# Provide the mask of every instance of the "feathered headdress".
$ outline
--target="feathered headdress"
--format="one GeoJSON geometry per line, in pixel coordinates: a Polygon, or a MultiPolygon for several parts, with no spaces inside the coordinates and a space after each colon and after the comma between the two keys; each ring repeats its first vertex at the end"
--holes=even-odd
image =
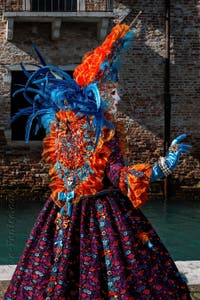
{"type": "Polygon", "coordinates": [[[27,77],[27,83],[14,93],[14,96],[19,93],[23,93],[24,98],[29,102],[29,106],[18,111],[12,118],[12,122],[23,115],[28,116],[26,124],[25,142],[28,142],[31,128],[34,119],[37,119],[35,130],[36,135],[38,130],[41,125],[42,125],[48,134],[51,122],[55,119],[55,114],[59,111],[69,109],[74,111],[81,116],[93,117],[93,121],[96,134],[96,139],[98,140],[102,126],[112,126],[104,117],[104,106],[100,99],[99,91],[96,84],[88,84],[85,88],[81,88],[69,75],[58,68],[53,66],[42,66],[32,73],[29,73],[22,64],[22,68],[27,77]]]}
{"type": "Polygon", "coordinates": [[[50,124],[55,118],[55,114],[60,110],[64,110],[69,109],[74,111],[81,116],[93,117],[93,122],[95,130],[96,142],[97,143],[103,127],[107,126],[113,129],[113,125],[106,119],[104,115],[106,108],[105,102],[101,100],[97,84],[109,81],[114,82],[118,80],[119,62],[119,56],[121,52],[129,46],[129,41],[133,38],[134,33],[127,24],[117,24],[112,30],[103,43],[93,51],[86,54],[83,59],[83,63],[76,67],[73,75],[74,79],[68,74],[55,66],[48,66],[37,48],[33,46],[42,65],[37,70],[32,73],[28,72],[23,64],[21,65],[24,72],[27,77],[27,81],[25,85],[20,88],[15,94],[19,93],[23,93],[24,98],[29,102],[30,106],[19,111],[13,116],[12,121],[23,115],[28,116],[26,126],[25,141],[28,142],[31,128],[34,119],[37,119],[35,131],[36,134],[40,126],[43,126],[47,134],[50,129],[50,124]]]}
{"type": "Polygon", "coordinates": [[[75,79],[79,86],[84,87],[92,82],[100,83],[109,81],[114,82],[118,81],[118,74],[120,65],[119,61],[121,52],[126,49],[130,46],[130,42],[134,36],[134,31],[130,29],[129,25],[123,24],[117,24],[112,30],[103,43],[92,51],[85,54],[82,64],[76,67],[73,75],[75,79]]]}

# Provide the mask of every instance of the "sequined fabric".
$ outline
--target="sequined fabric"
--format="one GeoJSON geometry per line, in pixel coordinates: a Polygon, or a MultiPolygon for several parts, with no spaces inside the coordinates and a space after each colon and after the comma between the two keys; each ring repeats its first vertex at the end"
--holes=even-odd
{"type": "Polygon", "coordinates": [[[44,139],[43,144],[44,150],[42,155],[44,159],[49,165],[50,168],[49,173],[51,179],[50,184],[51,192],[51,198],[59,207],[63,207],[63,201],[73,193],[72,197],[76,201],[83,196],[88,195],[93,195],[98,191],[103,189],[102,181],[104,177],[105,166],[111,153],[110,147],[106,146],[106,142],[112,138],[115,131],[108,128],[104,128],[99,139],[98,144],[95,149],[94,132],[92,128],[92,119],[84,118],[76,115],[73,111],[68,110],[67,112],[59,111],[56,116],[56,121],[51,126],[51,131],[44,139]]]}
{"type": "Polygon", "coordinates": [[[134,209],[130,201],[117,190],[109,190],[92,197],[83,199],[73,207],[71,223],[65,233],[64,238],[63,252],[57,265],[58,270],[55,283],[48,297],[47,288],[51,275],[52,264],[55,254],[54,242],[57,237],[54,222],[58,208],[52,201],[48,200],[40,214],[30,235],[4,299],[36,299],[40,300],[49,299],[138,299],[178,299],[182,300],[190,298],[186,285],[181,278],[175,265],[165,247],[148,221],[139,209],[134,209]],[[145,232],[154,247],[150,248],[140,237],[141,232],[145,232]]]}
{"type": "MultiPolygon", "coordinates": [[[[65,228],[59,229],[57,218],[60,208],[55,202],[49,199],[38,217],[28,239],[25,248],[3,300],[23,300],[27,299],[34,300],[62,300],[66,299],[70,300],[95,299],[101,300],[105,299],[144,300],[150,299],[161,300],[189,300],[190,298],[187,286],[182,279],[170,255],[151,225],[140,210],[135,208],[127,196],[119,190],[120,177],[121,171],[124,167],[123,159],[116,137],[106,143],[111,153],[105,166],[105,176],[102,183],[104,187],[101,191],[91,196],[85,196],[73,203],[70,220],[65,228]]],[[[144,176],[137,171],[132,171],[139,181],[144,176]]]]}

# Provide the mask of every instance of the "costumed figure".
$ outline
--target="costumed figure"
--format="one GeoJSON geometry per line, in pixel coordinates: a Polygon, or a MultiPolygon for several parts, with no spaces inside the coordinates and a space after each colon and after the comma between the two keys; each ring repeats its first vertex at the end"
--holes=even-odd
{"type": "Polygon", "coordinates": [[[51,194],[35,223],[3,300],[17,300],[33,299],[37,300],[92,299],[124,299],[128,300],[157,299],[191,299],[186,284],[181,277],[171,257],[155,231],[140,209],[147,199],[147,191],[151,182],[169,175],[175,168],[182,152],[188,152],[190,146],[181,143],[185,133],[174,140],[166,156],[161,158],[152,166],[146,163],[130,166],[125,165],[119,143],[119,138],[109,110],[109,105],[104,96],[110,92],[109,98],[114,100],[110,108],[111,112],[115,111],[118,100],[117,87],[119,67],[119,56],[128,46],[134,35],[134,31],[127,24],[117,24],[101,45],[84,56],[83,61],[75,70],[73,78],[56,67],[47,65],[36,48],[42,66],[30,74],[22,64],[22,68],[27,76],[27,84],[16,92],[21,92],[31,105],[15,114],[14,120],[22,115],[27,115],[26,135],[25,139],[28,141],[33,119],[37,120],[36,132],[41,125],[47,131],[43,143],[43,157],[49,168],[51,194]]]}

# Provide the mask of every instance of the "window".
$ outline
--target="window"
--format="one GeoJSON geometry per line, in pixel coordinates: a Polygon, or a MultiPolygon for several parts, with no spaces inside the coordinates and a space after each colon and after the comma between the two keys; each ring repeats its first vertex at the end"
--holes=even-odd
{"type": "MultiPolygon", "coordinates": [[[[20,84],[25,84],[25,83],[27,79],[23,71],[12,71],[11,95],[11,117],[16,114],[19,110],[28,106],[29,106],[29,103],[24,98],[22,93],[17,94],[14,98],[13,93],[21,87],[17,86],[20,84]]],[[[25,129],[27,118],[27,116],[21,116],[21,117],[11,124],[11,139],[14,140],[21,141],[19,140],[24,141],[25,137],[25,129]]],[[[42,140],[45,135],[45,131],[41,128],[36,136],[34,133],[34,123],[32,128],[30,136],[30,140],[42,140]]]]}
{"type": "Polygon", "coordinates": [[[76,11],[77,9],[77,0],[31,0],[31,11],[41,12],[41,11],[51,12],[55,12],[72,11],[76,11]]]}
{"type": "MultiPolygon", "coordinates": [[[[27,78],[24,73],[23,71],[12,71],[11,94],[11,116],[13,116],[21,109],[26,107],[30,105],[25,98],[24,98],[22,93],[17,94],[14,98],[13,93],[21,87],[17,86],[20,84],[24,85],[27,80],[27,78]]],[[[20,141],[24,141],[25,137],[25,130],[27,118],[27,116],[21,116],[21,117],[11,124],[11,139],[13,140],[20,141]]],[[[36,120],[34,121],[30,134],[30,140],[38,141],[43,139],[45,135],[45,132],[43,128],[39,129],[38,133],[36,136],[34,132],[36,120]]],[[[71,77],[73,73],[73,71],[67,71],[67,72],[71,77]]]]}

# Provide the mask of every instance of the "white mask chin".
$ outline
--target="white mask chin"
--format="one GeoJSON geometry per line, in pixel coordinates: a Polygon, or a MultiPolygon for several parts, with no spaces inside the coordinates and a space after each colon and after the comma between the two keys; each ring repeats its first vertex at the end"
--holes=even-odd
{"type": "Polygon", "coordinates": [[[117,88],[115,88],[111,90],[110,94],[113,100],[114,100],[110,105],[110,110],[109,108],[110,113],[114,114],[115,113],[117,112],[117,107],[120,100],[120,97],[118,93],[117,88]]]}

